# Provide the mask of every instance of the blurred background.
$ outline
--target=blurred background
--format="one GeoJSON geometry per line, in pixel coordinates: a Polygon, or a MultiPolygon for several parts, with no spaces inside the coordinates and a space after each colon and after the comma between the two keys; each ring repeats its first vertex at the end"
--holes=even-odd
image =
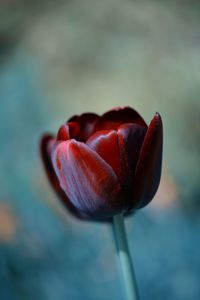
{"type": "Polygon", "coordinates": [[[108,225],[81,222],[73,218],[64,210],[48,183],[40,160],[38,148],[40,137],[46,131],[55,132],[71,115],[89,111],[101,114],[112,107],[128,105],[138,110],[149,124],[156,110],[162,115],[164,126],[164,158],[162,178],[159,190],[151,204],[126,220],[130,248],[135,266],[141,300],[200,300],[200,215],[200,52],[200,1],[165,1],[73,0],[41,1],[25,0],[1,0],[0,5],[0,179],[0,300],[98,300],[123,299],[123,294],[120,288],[120,276],[112,236],[112,230],[108,225]]]}

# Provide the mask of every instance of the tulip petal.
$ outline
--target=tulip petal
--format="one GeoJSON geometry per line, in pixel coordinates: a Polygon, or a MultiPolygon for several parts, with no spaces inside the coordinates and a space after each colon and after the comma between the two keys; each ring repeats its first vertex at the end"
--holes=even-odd
{"type": "Polygon", "coordinates": [[[96,124],[95,129],[94,127],[94,132],[101,130],[116,129],[121,125],[125,123],[134,123],[143,126],[144,128],[148,128],[145,122],[138,112],[133,109],[129,107],[118,107],[116,108],[111,110],[102,115],[96,124]]]}
{"type": "Polygon", "coordinates": [[[73,205],[69,200],[64,191],[61,189],[60,184],[53,167],[51,160],[51,154],[56,145],[56,140],[50,135],[44,135],[41,140],[40,148],[41,154],[42,159],[47,176],[50,183],[54,190],[58,195],[62,201],[63,203],[71,213],[77,217],[82,218],[84,218],[84,215],[76,209],[73,205]]]}
{"type": "Polygon", "coordinates": [[[122,174],[120,156],[119,149],[119,145],[117,131],[113,130],[103,130],[95,133],[90,137],[86,144],[92,149],[100,155],[112,168],[116,174],[120,181],[122,181],[122,174]]]}
{"type": "Polygon", "coordinates": [[[80,127],[79,127],[78,123],[74,122],[69,122],[67,123],[62,125],[59,129],[57,135],[57,140],[66,140],[70,139],[75,138],[77,137],[80,131],[80,127]]]}
{"type": "Polygon", "coordinates": [[[121,186],[123,190],[124,204],[124,208],[129,209],[132,203],[131,199],[133,194],[133,183],[135,174],[135,170],[141,148],[145,136],[146,130],[142,126],[135,124],[124,124],[119,127],[118,131],[112,130],[105,130],[99,131],[95,133],[91,136],[87,142],[88,146],[99,154],[112,168],[116,174],[120,182],[121,186]]]}
{"type": "Polygon", "coordinates": [[[135,172],[135,168],[138,160],[139,155],[144,139],[146,133],[146,129],[143,127],[139,125],[135,124],[124,124],[119,127],[118,130],[119,143],[120,151],[123,161],[123,164],[128,166],[126,169],[126,175],[129,168],[130,172],[131,170],[132,176],[135,172]]]}
{"type": "Polygon", "coordinates": [[[134,196],[133,201],[134,199],[133,207],[140,208],[146,205],[151,201],[155,194],[159,185],[161,173],[162,161],[163,136],[162,120],[160,116],[157,112],[150,124],[143,143],[140,153],[139,159],[136,168],[135,179],[134,183],[135,187],[134,192],[134,196]]]}
{"type": "Polygon", "coordinates": [[[123,124],[125,125],[121,125],[118,129],[118,134],[119,148],[122,166],[122,168],[124,180],[123,189],[124,187],[124,197],[126,198],[127,208],[128,210],[131,206],[131,201],[133,193],[134,186],[133,183],[135,174],[135,170],[139,155],[144,139],[146,131],[147,130],[143,127],[139,125],[135,124],[123,124]]]}
{"type": "Polygon", "coordinates": [[[70,118],[68,122],[74,122],[78,123],[80,128],[80,132],[78,136],[78,139],[85,142],[89,137],[94,130],[95,125],[99,118],[100,117],[96,114],[92,113],[85,113],[81,115],[80,116],[76,115],[70,118]]]}
{"type": "Polygon", "coordinates": [[[98,154],[83,143],[73,140],[66,141],[59,144],[52,156],[53,165],[60,182],[62,188],[68,196],[70,200],[77,209],[96,219],[101,218],[106,219],[121,211],[122,207],[122,203],[119,201],[120,185],[116,175],[113,170],[98,154]]]}

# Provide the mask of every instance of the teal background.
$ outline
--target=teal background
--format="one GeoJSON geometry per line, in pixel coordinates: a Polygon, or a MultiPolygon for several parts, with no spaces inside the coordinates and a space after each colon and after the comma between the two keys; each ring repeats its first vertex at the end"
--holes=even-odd
{"type": "Polygon", "coordinates": [[[106,224],[98,224],[78,221],[69,215],[63,208],[48,183],[39,156],[39,141],[42,134],[47,131],[53,132],[72,115],[90,111],[100,114],[115,106],[129,105],[138,110],[149,124],[156,110],[162,115],[164,126],[164,158],[162,178],[158,193],[150,205],[126,220],[129,244],[135,267],[141,299],[156,300],[198,300],[200,296],[199,278],[200,274],[200,219],[199,215],[200,203],[200,99],[200,6],[198,1],[133,1],[105,0],[46,1],[4,1],[0,3],[0,202],[0,300],[52,300],[59,299],[80,300],[123,299],[123,295],[111,227],[106,224]]]}

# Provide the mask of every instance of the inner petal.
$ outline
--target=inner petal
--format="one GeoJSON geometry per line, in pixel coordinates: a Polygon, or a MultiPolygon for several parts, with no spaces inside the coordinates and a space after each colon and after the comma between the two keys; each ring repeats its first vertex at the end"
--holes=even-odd
{"type": "Polygon", "coordinates": [[[132,123],[137,124],[147,129],[147,125],[139,113],[130,107],[118,107],[103,114],[97,122],[95,126],[94,131],[113,129],[117,130],[117,128],[121,125],[125,123],[132,123]]]}
{"type": "Polygon", "coordinates": [[[96,114],[92,113],[85,113],[81,115],[80,116],[76,115],[70,118],[68,122],[75,122],[79,125],[80,129],[79,135],[78,135],[77,139],[84,142],[89,138],[91,134],[94,130],[94,128],[99,118],[100,117],[96,114]]]}
{"type": "Polygon", "coordinates": [[[103,130],[97,132],[92,135],[86,143],[89,147],[99,154],[112,168],[119,179],[122,183],[122,176],[121,165],[119,149],[117,131],[113,130],[103,130]]]}
{"type": "Polygon", "coordinates": [[[57,135],[57,140],[68,140],[74,138],[76,139],[80,131],[80,128],[78,123],[74,122],[69,122],[67,123],[62,125],[59,129],[57,135]]]}

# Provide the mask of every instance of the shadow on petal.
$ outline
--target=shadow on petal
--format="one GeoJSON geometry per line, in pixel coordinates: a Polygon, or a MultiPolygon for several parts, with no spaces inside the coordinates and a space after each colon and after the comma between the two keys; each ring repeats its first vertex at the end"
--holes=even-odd
{"type": "Polygon", "coordinates": [[[78,140],[86,142],[87,140],[90,136],[93,131],[96,124],[99,119],[99,117],[97,114],[91,113],[85,113],[81,115],[76,115],[72,117],[67,121],[70,122],[74,122],[78,123],[79,127],[80,127],[80,131],[77,137],[78,140]]]}

